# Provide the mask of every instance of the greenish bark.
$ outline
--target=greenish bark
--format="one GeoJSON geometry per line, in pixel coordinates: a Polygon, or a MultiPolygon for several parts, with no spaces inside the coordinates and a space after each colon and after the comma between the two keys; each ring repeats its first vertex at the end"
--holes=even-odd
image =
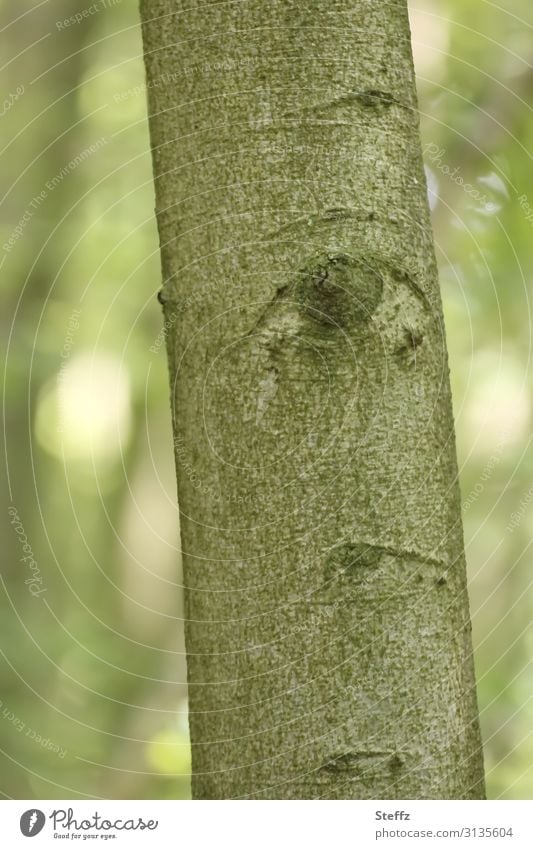
{"type": "Polygon", "coordinates": [[[142,8],[157,205],[164,281],[161,297],[166,320],[184,566],[194,797],[199,798],[481,798],[484,787],[476,702],[452,412],[442,314],[422,163],[406,1],[378,3],[368,0],[255,0],[215,3],[145,0],[142,8]]]}

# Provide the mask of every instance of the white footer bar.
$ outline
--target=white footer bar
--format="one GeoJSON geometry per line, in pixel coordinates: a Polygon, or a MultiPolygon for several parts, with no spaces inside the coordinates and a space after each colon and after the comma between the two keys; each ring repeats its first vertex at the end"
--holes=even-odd
{"type": "Polygon", "coordinates": [[[533,849],[533,803],[529,801],[389,801],[143,801],[33,801],[0,801],[0,844],[7,847],[31,846],[36,848],[69,844],[125,847],[163,847],[205,849],[327,849],[366,849],[370,847],[408,847],[414,849],[457,847],[511,847],[515,849],[533,849]]]}

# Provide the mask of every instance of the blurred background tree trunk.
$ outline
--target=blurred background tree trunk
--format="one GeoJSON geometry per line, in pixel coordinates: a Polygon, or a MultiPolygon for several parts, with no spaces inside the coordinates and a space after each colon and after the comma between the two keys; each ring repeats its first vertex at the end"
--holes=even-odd
{"type": "MultiPolygon", "coordinates": [[[[61,259],[61,246],[52,237],[53,231],[67,214],[72,189],[68,181],[61,182],[53,192],[46,192],[46,181],[57,175],[79,150],[84,130],[78,126],[81,116],[76,101],[86,62],[85,47],[91,36],[91,20],[86,27],[73,26],[63,35],[55,28],[55,22],[86,8],[85,0],[60,0],[52,5],[44,4],[28,18],[35,5],[26,1],[8,0],[1,8],[0,39],[6,60],[1,71],[4,92],[20,94],[12,108],[3,115],[4,129],[0,186],[2,198],[1,224],[7,241],[14,227],[29,208],[39,252],[25,242],[24,249],[1,256],[4,278],[2,321],[5,338],[11,341],[11,353],[6,370],[6,394],[4,436],[8,451],[2,461],[4,477],[8,484],[3,491],[2,515],[5,521],[5,577],[20,573],[19,541],[9,526],[8,505],[14,502],[22,511],[27,532],[35,540],[41,522],[37,520],[32,528],[28,516],[30,503],[38,516],[34,497],[35,461],[28,443],[32,412],[28,398],[43,382],[49,371],[49,357],[35,356],[29,389],[27,362],[19,352],[29,350],[34,343],[28,330],[42,315],[47,300],[57,295],[57,277],[61,259]],[[16,308],[24,329],[19,334],[14,330],[13,314],[16,308]],[[47,193],[46,204],[31,206],[32,201],[42,192],[47,193]],[[41,180],[36,178],[35,163],[41,180]]],[[[4,769],[9,772],[13,797],[26,798],[32,795],[26,771],[18,764],[5,759],[0,755],[4,769]]],[[[19,710],[20,681],[2,661],[5,702],[19,710]]],[[[8,612],[4,617],[0,637],[6,634],[6,643],[13,640],[14,625],[8,612]]],[[[5,731],[3,727],[0,731],[0,745],[5,731]]]]}
{"type": "MultiPolygon", "coordinates": [[[[97,473],[98,449],[93,414],[113,407],[118,385],[104,398],[105,369],[84,387],[79,366],[92,357],[112,365],[112,343],[125,336],[117,324],[105,332],[106,297],[112,298],[132,267],[140,271],[144,284],[155,275],[139,261],[158,247],[154,225],[138,231],[149,204],[151,172],[146,132],[113,142],[114,132],[124,127],[117,100],[143,74],[137,9],[125,3],[88,3],[84,0],[53,0],[47,3],[5,1],[0,10],[0,42],[3,48],[1,211],[2,320],[5,340],[4,431],[2,514],[4,522],[0,614],[0,794],[15,798],[87,797],[160,798],[170,792],[173,798],[189,793],[188,741],[176,718],[184,694],[179,582],[172,553],[168,554],[169,580],[160,580],[166,568],[164,552],[149,569],[142,568],[142,532],[151,522],[138,522],[139,504],[155,505],[160,532],[168,521],[158,489],[146,483],[155,460],[145,443],[144,376],[140,393],[132,394],[132,429],[120,455],[128,470],[121,482],[113,453],[105,453],[97,473]],[[12,516],[19,516],[47,591],[36,599],[26,584],[30,572],[12,516]],[[78,372],[75,391],[86,399],[81,414],[93,445],[83,447],[83,428],[72,426],[72,413],[81,406],[72,397],[71,369],[78,372]],[[114,266],[106,261],[117,238],[116,224],[135,241],[114,266]],[[146,197],[128,197],[121,215],[113,205],[138,182],[146,186],[146,197]],[[84,159],[83,153],[103,137],[106,144],[84,159]],[[19,238],[4,247],[25,214],[19,238]],[[126,176],[129,159],[136,160],[130,176],[126,176]],[[123,80],[118,70],[130,59],[123,80]],[[137,560],[130,556],[133,533],[137,560]]],[[[143,360],[158,331],[156,303],[152,315],[140,321],[137,342],[143,360]]],[[[124,329],[147,299],[139,285],[139,302],[128,288],[116,314],[124,329]]],[[[148,543],[151,558],[161,545],[161,533],[148,543]]],[[[170,506],[172,551],[176,531],[175,508],[170,506]]],[[[169,415],[156,417],[167,436],[169,415]]],[[[144,118],[144,95],[135,98],[144,118]]],[[[159,393],[166,413],[165,389],[159,393]]]]}
{"type": "Polygon", "coordinates": [[[334,5],[288,0],[210,5],[194,2],[183,12],[176,0],[144,1],[142,9],[158,219],[164,280],[162,294],[170,369],[184,573],[194,797],[199,798],[483,798],[484,784],[474,678],[454,434],[444,330],[422,160],[406,1],[396,0],[384,7],[361,0],[342,0],[334,5]]]}

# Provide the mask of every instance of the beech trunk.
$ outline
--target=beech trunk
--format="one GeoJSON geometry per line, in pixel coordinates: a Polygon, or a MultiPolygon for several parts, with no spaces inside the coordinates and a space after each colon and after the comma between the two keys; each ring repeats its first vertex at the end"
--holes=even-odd
{"type": "Polygon", "coordinates": [[[483,798],[484,791],[453,422],[442,311],[422,160],[406,0],[255,0],[203,3],[193,0],[143,0],[142,17],[163,283],[161,291],[168,351],[183,555],[194,798],[403,799],[483,798]]]}

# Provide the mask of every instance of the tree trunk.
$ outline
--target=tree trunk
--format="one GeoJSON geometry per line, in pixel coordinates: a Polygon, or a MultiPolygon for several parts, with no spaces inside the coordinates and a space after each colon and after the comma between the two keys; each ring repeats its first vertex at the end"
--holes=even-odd
{"type": "Polygon", "coordinates": [[[170,369],[186,602],[186,629],[194,798],[370,799],[481,798],[484,794],[452,413],[442,313],[422,162],[406,0],[384,4],[361,0],[255,0],[215,3],[144,0],[142,8],[157,205],[164,281],[162,292],[170,369]]]}

